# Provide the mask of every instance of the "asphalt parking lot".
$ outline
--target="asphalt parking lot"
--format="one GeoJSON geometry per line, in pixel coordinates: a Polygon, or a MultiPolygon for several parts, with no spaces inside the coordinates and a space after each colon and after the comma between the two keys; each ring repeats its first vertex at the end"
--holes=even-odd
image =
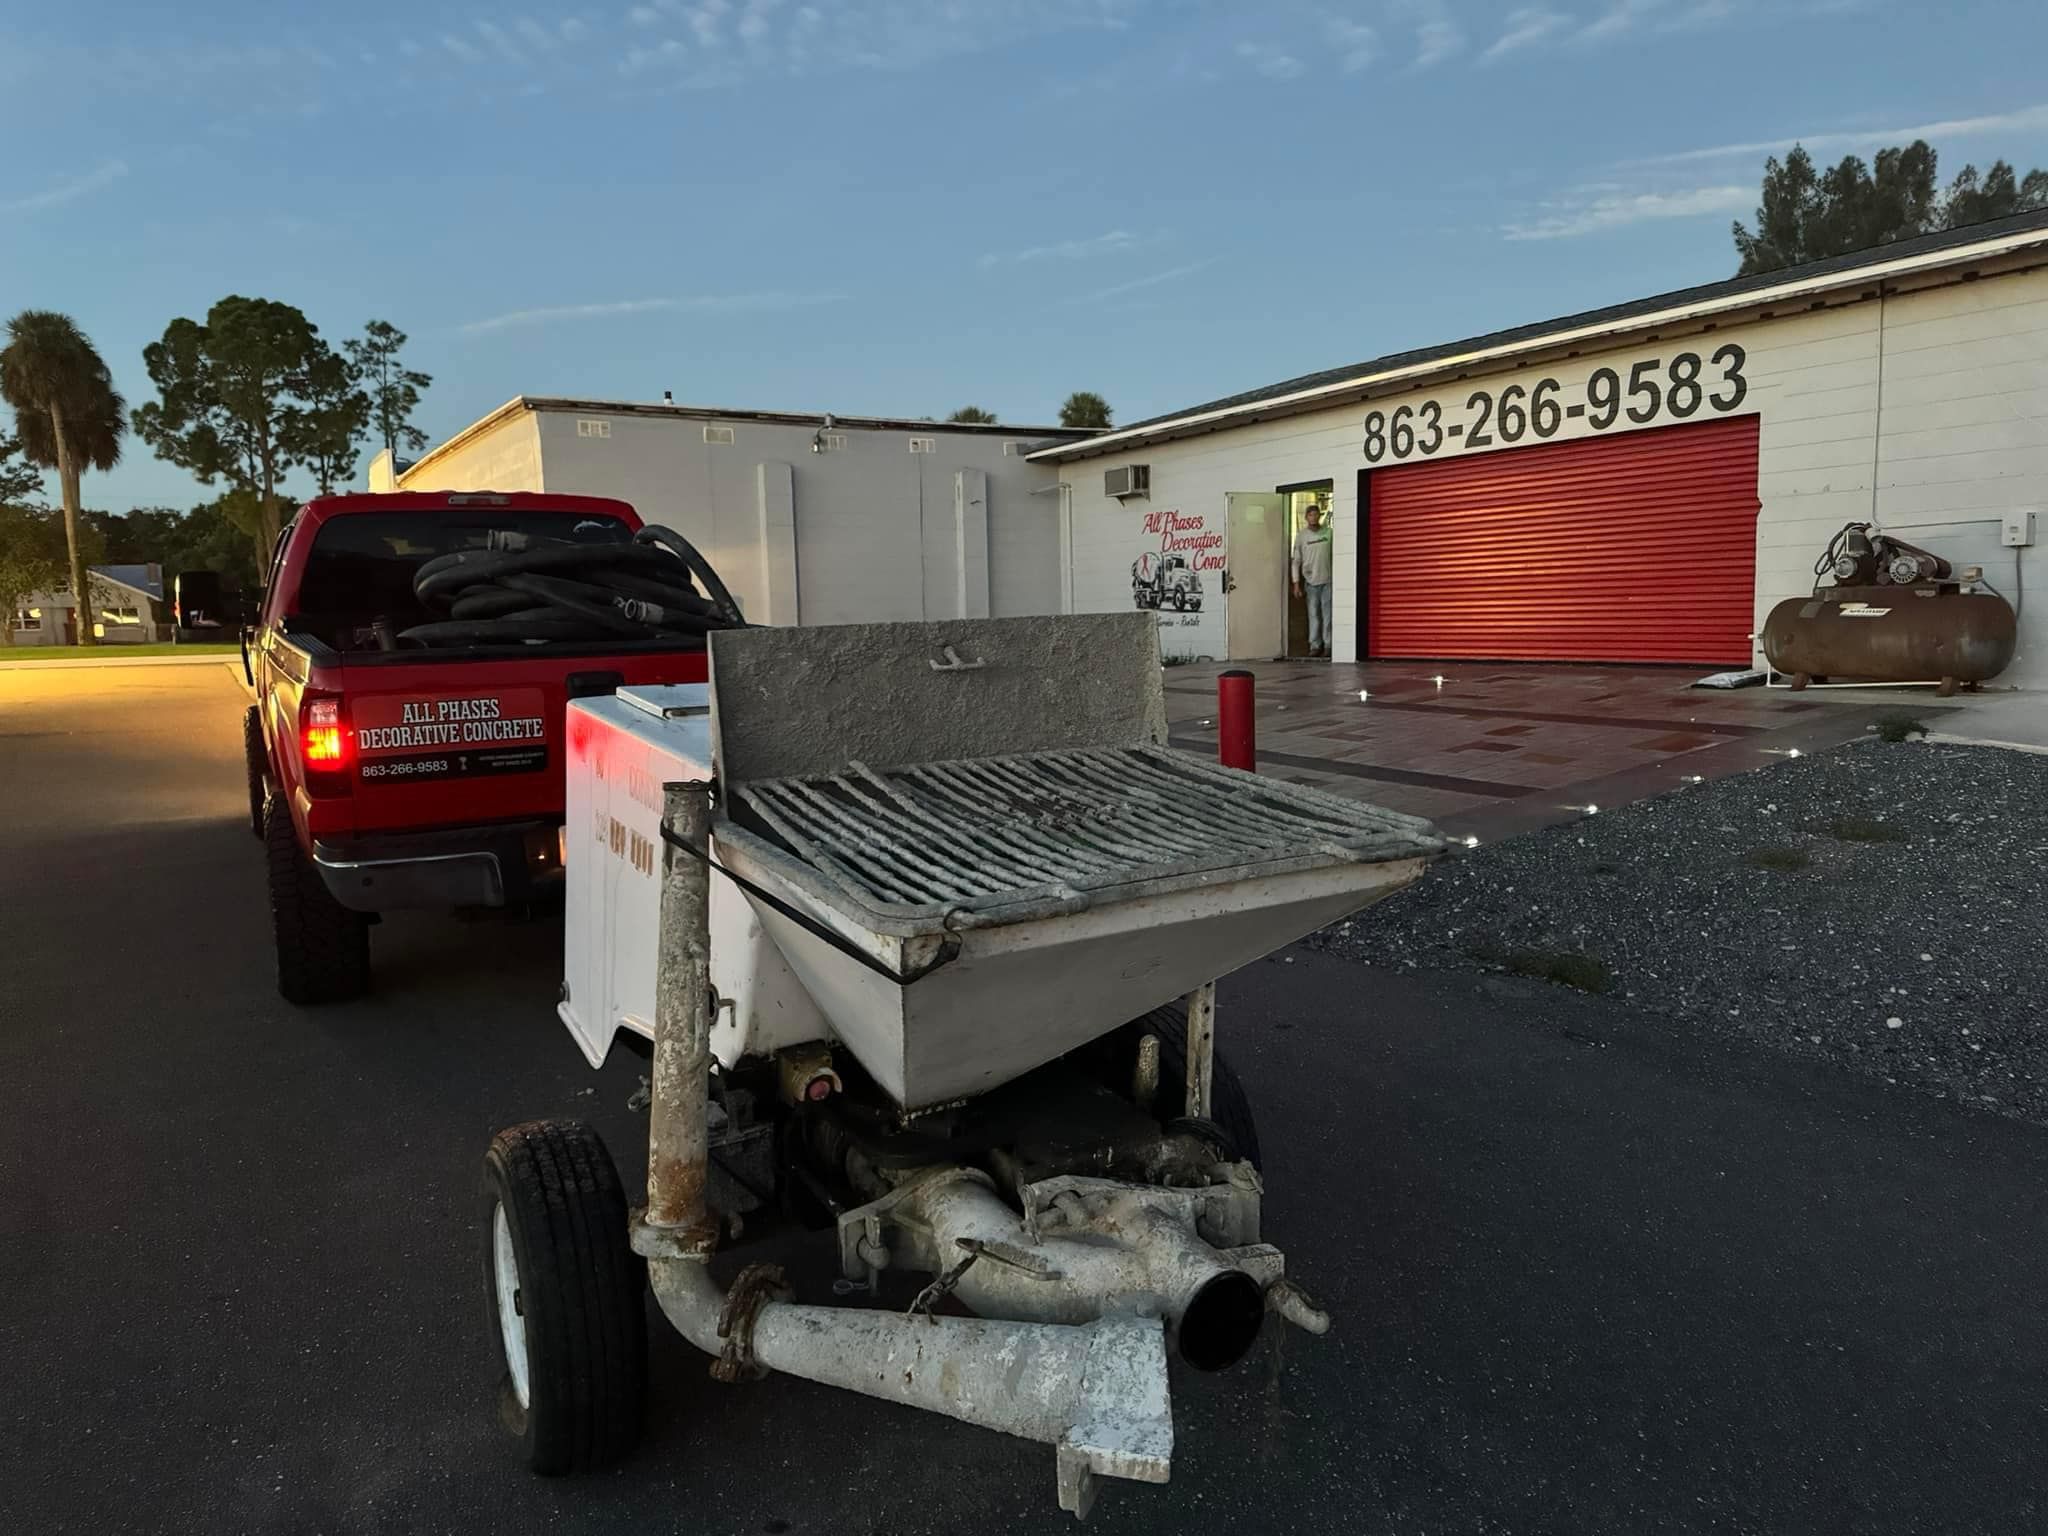
{"type": "MultiPolygon", "coordinates": [[[[593,1074],[553,1019],[560,925],[395,918],[376,932],[377,991],[360,1005],[301,1013],[273,993],[260,863],[242,800],[238,687],[223,668],[112,668],[0,675],[0,914],[0,1532],[775,1532],[868,1536],[1061,1530],[1050,1450],[782,1380],[728,1389],[659,1329],[649,1436],[629,1465],[585,1482],[538,1482],[521,1471],[491,1412],[475,1195],[481,1151],[498,1124],[555,1113],[594,1119],[636,1185],[643,1121],[626,1109],[641,1063],[625,1051],[593,1074]]],[[[1623,1005],[1499,978],[1386,974],[1300,949],[1227,983],[1221,1037],[1246,1076],[1268,1155],[1267,1232],[1339,1321],[1328,1339],[1271,1336],[1231,1373],[1176,1376],[1178,1452],[1168,1488],[1109,1487],[1090,1526],[1130,1532],[2039,1531],[2047,1517],[2048,1139],[2041,1130],[1726,1042],[1690,1042],[1623,1005]]],[[[795,1265],[805,1299],[826,1300],[824,1268],[795,1265]]]]}

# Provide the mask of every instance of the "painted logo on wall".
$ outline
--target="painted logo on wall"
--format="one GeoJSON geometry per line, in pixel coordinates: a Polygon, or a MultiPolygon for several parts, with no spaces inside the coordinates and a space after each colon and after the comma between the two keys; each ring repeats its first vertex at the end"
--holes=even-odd
{"type": "Polygon", "coordinates": [[[1174,509],[1143,510],[1137,538],[1138,552],[1128,568],[1132,606],[1159,614],[1162,655],[1170,659],[1191,659],[1218,654],[1226,539],[1219,520],[1215,527],[1207,517],[1174,509]],[[1215,635],[1203,632],[1214,627],[1215,635]]]}

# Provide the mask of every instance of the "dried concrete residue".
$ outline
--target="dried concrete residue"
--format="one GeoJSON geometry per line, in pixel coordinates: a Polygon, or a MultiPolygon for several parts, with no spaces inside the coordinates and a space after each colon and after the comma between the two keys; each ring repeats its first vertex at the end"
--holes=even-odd
{"type": "Polygon", "coordinates": [[[1166,728],[1156,622],[1150,613],[1124,613],[724,631],[710,636],[714,732],[718,776],[727,783],[832,773],[857,760],[877,769],[1000,754],[1165,743],[1166,728]]]}

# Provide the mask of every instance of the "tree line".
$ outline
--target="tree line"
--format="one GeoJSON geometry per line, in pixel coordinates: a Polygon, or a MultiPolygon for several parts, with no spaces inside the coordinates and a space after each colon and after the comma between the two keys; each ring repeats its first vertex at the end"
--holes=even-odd
{"type": "MultiPolygon", "coordinates": [[[[1111,408],[1104,396],[1091,391],[1075,391],[1068,396],[1059,409],[1059,425],[1068,428],[1092,428],[1107,429],[1111,424],[1111,408]]],[[[965,424],[997,424],[997,415],[976,405],[967,405],[956,410],[946,418],[948,423],[965,424]]]]}
{"type": "Polygon", "coordinates": [[[1740,260],[1737,276],[1768,272],[1872,248],[1903,239],[2048,208],[2048,170],[2036,168],[2021,176],[2001,158],[1984,175],[1967,163],[1944,190],[1937,180],[1937,152],[1922,139],[1910,144],[1878,150],[1870,164],[1851,154],[1829,168],[1817,167],[1804,147],[1796,144],[1782,161],[1767,159],[1753,230],[1737,220],[1731,232],[1740,260]]]}
{"type": "MultiPolygon", "coordinates": [[[[421,450],[428,439],[411,421],[431,377],[404,365],[405,333],[379,319],[335,349],[299,308],[275,301],[230,295],[213,305],[202,322],[180,316],[143,355],[157,398],[130,412],[97,348],[69,315],[27,309],[10,320],[0,358],[0,395],[14,411],[14,433],[0,441],[0,598],[10,643],[14,608],[29,592],[60,588],[89,595],[87,568],[146,531],[159,542],[132,545],[171,568],[178,555],[227,572],[259,572],[283,525],[282,478],[289,469],[307,469],[322,495],[351,480],[366,439],[394,452],[421,450]],[[144,509],[94,525],[81,508],[82,475],[114,467],[130,429],[161,458],[188,470],[204,485],[227,484],[226,494],[179,519],[165,509],[144,509]],[[31,504],[46,470],[57,474],[60,506],[55,517],[31,504]]],[[[77,644],[93,644],[92,625],[80,619],[77,644]]]]}

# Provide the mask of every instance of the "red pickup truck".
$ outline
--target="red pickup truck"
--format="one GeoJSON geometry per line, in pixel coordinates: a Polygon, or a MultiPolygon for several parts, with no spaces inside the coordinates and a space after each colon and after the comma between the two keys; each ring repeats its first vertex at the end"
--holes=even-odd
{"type": "Polygon", "coordinates": [[[608,499],[528,493],[409,493],[328,497],[309,502],[278,541],[259,619],[243,655],[257,701],[244,718],[251,824],[265,845],[280,993],[295,1004],[345,1000],[369,985],[369,928],[386,910],[519,907],[561,883],[566,700],[627,685],[705,680],[704,630],[738,622],[738,610],[708,567],[676,536],[643,527],[631,506],[608,499]]]}

